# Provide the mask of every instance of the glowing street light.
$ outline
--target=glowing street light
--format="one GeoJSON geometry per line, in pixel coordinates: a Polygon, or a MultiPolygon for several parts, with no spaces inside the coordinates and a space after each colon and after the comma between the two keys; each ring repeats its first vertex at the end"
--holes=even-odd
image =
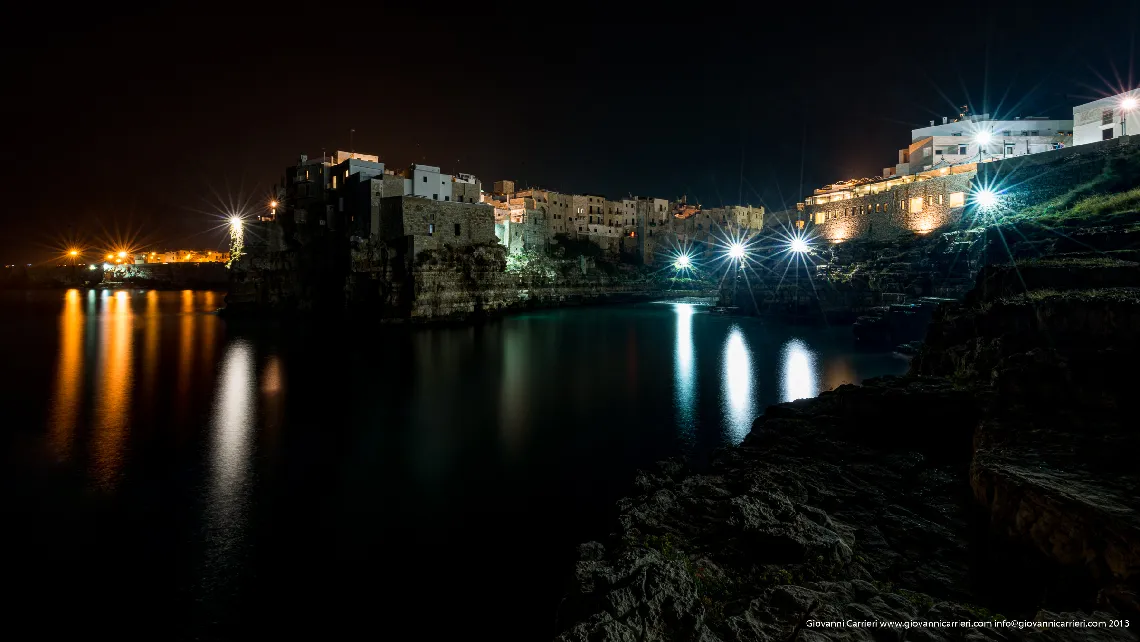
{"type": "Polygon", "coordinates": [[[803,238],[796,237],[791,240],[789,248],[793,253],[806,253],[809,251],[809,247],[807,243],[803,238]]]}
{"type": "Polygon", "coordinates": [[[78,256],[78,251],[73,249],[68,252],[69,256],[74,257],[78,256]]]}
{"type": "Polygon", "coordinates": [[[673,264],[675,269],[680,270],[685,270],[691,267],[692,263],[690,257],[686,254],[680,254],[675,260],[673,264]]]}
{"type": "Polygon", "coordinates": [[[982,130],[976,133],[974,138],[978,148],[978,163],[982,162],[983,156],[983,148],[989,144],[993,137],[991,132],[982,130]]]}
{"type": "Polygon", "coordinates": [[[1129,96],[1122,100],[1120,105],[1121,113],[1121,135],[1126,136],[1126,117],[1127,113],[1135,109],[1137,105],[1137,98],[1129,96]]]}
{"type": "Polygon", "coordinates": [[[998,204],[999,198],[997,193],[993,190],[989,188],[982,188],[975,193],[973,199],[977,207],[982,210],[988,210],[993,208],[998,204]]]}
{"type": "Polygon", "coordinates": [[[236,216],[234,216],[229,219],[230,226],[233,228],[241,229],[242,225],[242,219],[236,216]]]}
{"type": "Polygon", "coordinates": [[[278,207],[278,203],[276,200],[272,200],[269,204],[271,209],[275,209],[278,207]]]}
{"type": "Polygon", "coordinates": [[[746,254],[744,245],[739,242],[734,242],[729,247],[728,253],[730,257],[735,260],[743,260],[746,254]]]}
{"type": "Polygon", "coordinates": [[[120,251],[119,253],[118,251],[118,257],[121,259],[126,258],[127,254],[128,253],[124,251],[120,251]]]}
{"type": "Polygon", "coordinates": [[[110,253],[105,256],[105,259],[110,260],[111,260],[114,258],[114,254],[112,253],[110,253]]]}

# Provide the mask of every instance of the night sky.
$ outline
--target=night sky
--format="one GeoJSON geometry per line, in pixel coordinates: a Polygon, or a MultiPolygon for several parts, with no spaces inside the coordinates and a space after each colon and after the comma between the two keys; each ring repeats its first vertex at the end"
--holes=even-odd
{"type": "Polygon", "coordinates": [[[2,106],[8,192],[0,213],[0,264],[50,260],[72,238],[100,253],[112,240],[132,238],[146,247],[225,247],[224,232],[212,214],[228,199],[260,204],[297,154],[349,149],[351,128],[357,152],[376,153],[392,168],[419,161],[477,175],[487,188],[500,177],[568,192],[695,198],[707,206],[743,202],[778,208],[833,180],[877,175],[909,141],[909,129],[955,113],[964,102],[998,115],[1071,117],[1071,107],[1135,84],[1139,3],[1069,4],[946,3],[925,9],[878,2],[864,11],[831,12],[824,3],[802,3],[804,14],[718,10],[712,3],[687,3],[679,13],[616,14],[613,5],[574,4],[558,13],[545,3],[490,9],[473,2],[459,9],[433,3],[431,15],[357,9],[366,5],[315,3],[276,6],[256,16],[186,15],[162,7],[142,16],[11,14],[3,24],[6,93],[2,106]]]}

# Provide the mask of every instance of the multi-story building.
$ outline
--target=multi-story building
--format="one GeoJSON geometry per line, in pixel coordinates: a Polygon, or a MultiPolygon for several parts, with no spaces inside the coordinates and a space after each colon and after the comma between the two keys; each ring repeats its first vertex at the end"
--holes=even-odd
{"type": "Polygon", "coordinates": [[[1073,107],[1073,144],[1080,145],[1111,139],[1124,135],[1134,135],[1140,132],[1140,88],[1132,90],[1073,107]]]}
{"type": "Polygon", "coordinates": [[[421,251],[438,249],[445,245],[461,246],[496,242],[493,208],[485,204],[473,203],[458,203],[404,195],[379,198],[375,212],[371,216],[371,232],[373,236],[390,244],[407,243],[406,250],[413,256],[418,256],[421,251]]]}
{"type": "Polygon", "coordinates": [[[286,169],[284,184],[286,210],[292,214],[294,225],[305,225],[324,226],[328,224],[328,217],[332,212],[332,206],[328,202],[328,190],[331,183],[331,170],[334,158],[323,157],[311,159],[306,155],[300,155],[297,164],[286,169]]]}
{"type": "Polygon", "coordinates": [[[963,116],[952,121],[944,117],[942,123],[912,130],[910,146],[899,150],[897,165],[884,169],[883,176],[909,175],[958,164],[974,162],[985,162],[1053,150],[1072,143],[1073,121],[1037,117],[994,120],[987,114],[963,116]]]}

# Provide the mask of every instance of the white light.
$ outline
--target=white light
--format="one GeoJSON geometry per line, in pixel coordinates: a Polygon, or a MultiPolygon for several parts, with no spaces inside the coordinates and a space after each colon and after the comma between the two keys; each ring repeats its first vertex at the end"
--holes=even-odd
{"type": "Polygon", "coordinates": [[[806,398],[815,397],[818,393],[818,384],[815,371],[815,356],[805,343],[798,339],[791,339],[784,345],[782,362],[783,370],[782,393],[782,401],[786,402],[806,398]]]}
{"type": "Polygon", "coordinates": [[[1132,97],[1128,97],[1123,99],[1121,103],[1121,108],[1126,111],[1130,111],[1137,106],[1137,99],[1132,97]]]}
{"type": "Polygon", "coordinates": [[[744,258],[745,254],[745,250],[744,245],[738,242],[730,244],[729,251],[729,256],[734,259],[739,260],[744,258]]]}
{"type": "Polygon", "coordinates": [[[790,251],[798,253],[805,253],[809,251],[808,245],[804,239],[797,237],[792,239],[790,246],[790,251]]]}
{"type": "Polygon", "coordinates": [[[674,268],[681,270],[691,267],[691,259],[687,254],[683,254],[678,256],[674,262],[674,268]]]}
{"type": "Polygon", "coordinates": [[[975,203],[982,209],[988,209],[996,205],[998,200],[997,194],[991,189],[986,188],[980,190],[975,194],[974,199],[975,203]]]}
{"type": "Polygon", "coordinates": [[[230,218],[230,226],[237,228],[242,228],[242,220],[238,217],[235,216],[230,218]]]}
{"type": "Polygon", "coordinates": [[[989,143],[992,139],[992,134],[987,131],[980,131],[975,136],[975,141],[980,145],[985,145],[989,143]]]}
{"type": "Polygon", "coordinates": [[[90,265],[89,269],[93,271],[94,270],[98,269],[98,265],[94,264],[90,265]]]}
{"type": "Polygon", "coordinates": [[[103,269],[105,270],[109,270],[112,269],[113,266],[112,265],[108,263],[104,263],[103,265],[103,269]]]}
{"type": "Polygon", "coordinates": [[[724,347],[723,366],[723,380],[722,395],[724,407],[734,443],[739,443],[749,431],[753,418],[753,375],[750,352],[739,327],[734,325],[730,330],[724,347]]]}

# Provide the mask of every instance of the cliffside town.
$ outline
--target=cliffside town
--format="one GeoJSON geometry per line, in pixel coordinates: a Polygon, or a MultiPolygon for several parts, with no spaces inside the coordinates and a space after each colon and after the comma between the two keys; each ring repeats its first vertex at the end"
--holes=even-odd
{"type": "MultiPolygon", "coordinates": [[[[246,255],[234,263],[228,307],[230,311],[369,308],[391,318],[457,318],[533,305],[670,296],[678,291],[700,291],[743,314],[779,314],[803,320],[854,322],[865,316],[865,334],[891,341],[921,338],[894,331],[891,305],[917,306],[930,313],[938,298],[962,298],[982,263],[988,242],[979,231],[1018,208],[1043,203],[1096,180],[1111,162],[1135,154],[1132,137],[1124,136],[1122,106],[1102,101],[1074,107],[1074,121],[1037,118],[1001,120],[965,114],[912,131],[912,141],[880,177],[839,182],[817,190],[792,209],[773,211],[749,205],[708,207],[682,199],[567,193],[496,180],[489,191],[471,174],[445,174],[439,167],[416,164],[402,171],[389,168],[378,156],[339,151],[329,157],[301,158],[286,171],[269,215],[247,226],[246,255]],[[536,259],[547,262],[551,277],[541,284],[507,268],[536,259]],[[446,305],[419,303],[448,300],[446,305]]],[[[904,318],[915,310],[898,308],[903,326],[923,327],[904,318]]]]}

